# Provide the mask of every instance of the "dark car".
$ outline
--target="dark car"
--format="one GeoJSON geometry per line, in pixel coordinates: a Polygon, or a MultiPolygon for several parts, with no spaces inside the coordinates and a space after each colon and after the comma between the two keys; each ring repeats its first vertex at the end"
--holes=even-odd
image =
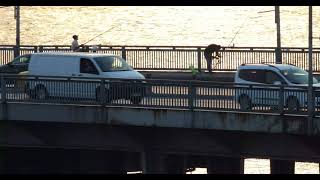
{"type": "MultiPolygon", "coordinates": [[[[6,64],[2,65],[0,65],[0,74],[17,74],[28,71],[29,62],[30,60],[31,54],[26,54],[17,57],[10,62],[6,64]]],[[[16,83],[15,80],[11,79],[7,79],[5,84],[8,85],[14,84],[16,83]]],[[[1,87],[1,83],[0,81],[0,85],[1,87]]]]}
{"type": "Polygon", "coordinates": [[[0,68],[0,73],[18,74],[21,72],[26,71],[28,71],[28,67],[31,55],[30,54],[26,54],[17,57],[10,62],[4,65],[1,65],[0,68]]]}

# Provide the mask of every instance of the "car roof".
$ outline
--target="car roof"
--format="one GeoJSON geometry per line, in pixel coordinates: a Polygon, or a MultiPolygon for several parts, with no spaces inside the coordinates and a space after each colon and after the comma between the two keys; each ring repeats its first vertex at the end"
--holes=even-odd
{"type": "Polygon", "coordinates": [[[269,63],[271,64],[243,64],[238,68],[241,69],[273,69],[275,68],[281,70],[286,70],[296,66],[289,64],[277,64],[273,63],[275,64],[269,63]]]}
{"type": "Polygon", "coordinates": [[[32,53],[32,55],[40,56],[44,55],[44,56],[48,55],[63,56],[84,57],[96,57],[113,56],[118,56],[114,54],[106,54],[96,53],[80,52],[42,52],[40,53],[32,53]]]}

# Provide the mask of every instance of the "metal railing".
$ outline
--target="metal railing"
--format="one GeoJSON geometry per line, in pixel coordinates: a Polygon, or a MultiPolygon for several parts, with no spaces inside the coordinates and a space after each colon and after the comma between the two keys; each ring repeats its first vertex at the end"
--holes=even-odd
{"type": "MultiPolygon", "coordinates": [[[[110,46],[102,45],[95,51],[99,53],[107,53],[119,55],[126,59],[129,65],[138,70],[189,70],[190,65],[199,70],[205,70],[207,66],[203,53],[205,46],[124,46],[116,45],[110,46]]],[[[221,63],[217,64],[213,61],[213,65],[217,71],[235,71],[239,65],[246,63],[275,63],[275,47],[224,47],[221,51],[221,63]]],[[[293,64],[307,70],[308,66],[308,48],[298,48],[284,47],[282,50],[282,62],[288,64],[293,64]]],[[[20,46],[20,55],[36,52],[71,52],[70,46],[62,45],[54,45],[50,46],[20,46]]],[[[11,61],[14,57],[14,51],[16,47],[11,45],[0,45],[0,64],[5,64],[11,61]]],[[[314,72],[320,72],[320,48],[313,48],[313,68],[314,72]]],[[[94,48],[90,47],[88,52],[94,52],[94,48]]]]}
{"type": "MultiPolygon", "coordinates": [[[[37,76],[7,75],[1,75],[1,103],[16,102],[49,103],[62,104],[74,104],[106,106],[128,106],[153,108],[163,108],[193,110],[213,110],[252,113],[261,113],[307,115],[307,87],[299,87],[268,85],[250,85],[227,83],[220,83],[196,81],[151,80],[151,79],[142,80],[114,79],[99,79],[79,77],[74,78],[69,77],[37,76]]],[[[320,92],[320,88],[315,88],[316,107],[319,105],[320,92]]],[[[316,115],[319,111],[318,108],[315,109],[316,115]]]]}

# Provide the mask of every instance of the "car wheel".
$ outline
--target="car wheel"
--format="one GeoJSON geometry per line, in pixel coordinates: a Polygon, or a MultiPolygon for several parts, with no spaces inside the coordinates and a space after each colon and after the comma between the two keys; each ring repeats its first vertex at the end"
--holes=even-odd
{"type": "Polygon", "coordinates": [[[250,98],[246,95],[241,95],[239,99],[240,109],[244,111],[247,111],[252,109],[252,104],[250,98]]]}
{"type": "Polygon", "coordinates": [[[296,97],[289,97],[287,101],[286,107],[287,106],[289,112],[296,112],[300,110],[300,107],[299,102],[296,97]]]}
{"type": "Polygon", "coordinates": [[[41,86],[37,86],[39,87],[36,87],[35,94],[35,98],[38,100],[44,100],[48,99],[48,93],[45,87],[41,86]]]}

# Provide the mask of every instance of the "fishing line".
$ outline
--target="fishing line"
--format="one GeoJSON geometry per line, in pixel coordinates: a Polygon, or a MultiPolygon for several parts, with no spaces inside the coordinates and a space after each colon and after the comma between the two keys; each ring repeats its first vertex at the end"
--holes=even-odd
{"type": "MultiPolygon", "coordinates": [[[[245,20],[238,29],[238,30],[235,34],[227,47],[230,47],[230,45],[234,40],[237,35],[240,31],[240,30],[244,25],[247,20],[248,18],[249,20],[250,15],[247,15],[246,19],[245,20]]],[[[217,64],[221,64],[221,57],[217,58],[216,57],[214,58],[218,60],[217,61],[214,66],[213,69],[214,69],[219,65],[217,64]]]]}
{"type": "Polygon", "coordinates": [[[247,18],[248,20],[250,15],[247,15],[246,19],[245,20],[239,28],[237,32],[236,32],[234,36],[227,47],[230,47],[230,45],[234,40],[237,35],[240,31],[241,29],[244,25],[247,20],[247,18]]]}
{"type": "Polygon", "coordinates": [[[118,26],[114,26],[112,27],[100,34],[89,40],[82,45],[84,45],[98,37],[111,30],[115,28],[116,27],[118,26]]]}
{"type": "MultiPolygon", "coordinates": [[[[230,45],[234,40],[240,31],[243,26],[244,26],[248,19],[252,19],[252,15],[251,17],[250,14],[248,14],[243,22],[239,27],[237,31],[230,42],[227,47],[230,47],[230,45]]],[[[217,59],[217,61],[214,66],[213,68],[216,68],[217,65],[221,63],[221,61],[220,57],[215,59],[217,59]]],[[[255,12],[258,13],[264,13],[273,11],[275,10],[267,10],[269,11],[265,11],[255,12]]]]}
{"type": "MultiPolygon", "coordinates": [[[[235,34],[231,41],[227,47],[230,47],[230,44],[233,42],[237,35],[240,31],[243,26],[244,26],[248,19],[253,19],[253,16],[250,16],[250,14],[248,15],[247,16],[245,20],[241,25],[238,30],[235,34]]],[[[266,13],[274,11],[275,10],[268,10],[264,11],[260,11],[256,12],[258,14],[262,13],[266,13]]],[[[254,17],[257,18],[259,17],[254,17]]]]}

